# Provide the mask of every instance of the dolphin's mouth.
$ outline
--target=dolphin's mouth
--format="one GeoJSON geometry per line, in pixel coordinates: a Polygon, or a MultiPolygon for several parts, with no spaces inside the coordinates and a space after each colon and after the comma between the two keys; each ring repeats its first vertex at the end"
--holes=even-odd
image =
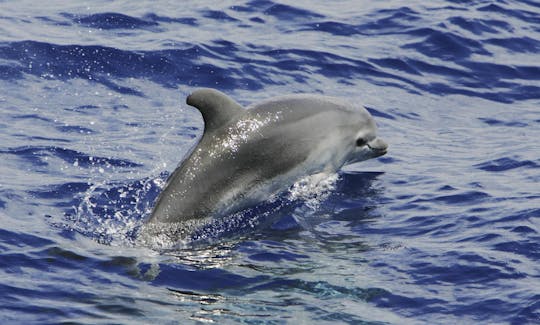
{"type": "Polygon", "coordinates": [[[372,152],[375,158],[386,154],[387,153],[388,145],[386,142],[379,138],[377,138],[367,143],[367,145],[372,152]]]}

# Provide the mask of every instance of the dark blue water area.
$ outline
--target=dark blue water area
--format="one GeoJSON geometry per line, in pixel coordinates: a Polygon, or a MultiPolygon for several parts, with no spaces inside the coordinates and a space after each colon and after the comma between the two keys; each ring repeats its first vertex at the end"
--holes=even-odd
{"type": "Polygon", "coordinates": [[[24,0],[0,2],[0,290],[0,319],[2,323],[213,323],[489,324],[540,324],[540,8],[537,1],[284,1],[244,1],[219,4],[214,1],[171,2],[163,1],[52,1],[44,4],[24,0]],[[168,176],[199,139],[204,128],[199,113],[185,104],[185,96],[198,87],[218,88],[246,106],[273,96],[294,93],[317,93],[344,98],[369,110],[378,124],[380,136],[391,146],[386,156],[350,166],[322,181],[307,177],[266,202],[192,229],[182,243],[166,247],[139,242],[139,232],[168,176]]]}

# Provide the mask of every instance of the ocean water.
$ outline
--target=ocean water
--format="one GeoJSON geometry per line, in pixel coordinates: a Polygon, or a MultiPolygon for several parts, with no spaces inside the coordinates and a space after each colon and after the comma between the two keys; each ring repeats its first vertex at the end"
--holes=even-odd
{"type": "Polygon", "coordinates": [[[531,0],[477,1],[222,1],[47,1],[0,1],[0,319],[2,324],[54,323],[87,324],[285,323],[300,324],[540,324],[540,22],[540,2],[531,0]],[[307,92],[341,97],[368,108],[378,123],[380,136],[390,144],[387,156],[355,165],[321,182],[304,179],[275,199],[213,227],[193,232],[192,240],[168,249],[139,245],[136,234],[170,172],[200,137],[203,126],[199,113],[185,104],[185,97],[196,87],[215,87],[246,105],[277,95],[307,92]]]}

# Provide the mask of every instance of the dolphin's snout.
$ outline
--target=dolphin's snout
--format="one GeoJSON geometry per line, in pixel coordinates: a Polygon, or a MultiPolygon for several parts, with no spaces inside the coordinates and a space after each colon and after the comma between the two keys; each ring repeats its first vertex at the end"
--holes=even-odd
{"type": "Polygon", "coordinates": [[[386,142],[379,138],[375,138],[375,139],[369,142],[368,142],[367,146],[378,156],[381,156],[387,153],[388,145],[386,142]]]}

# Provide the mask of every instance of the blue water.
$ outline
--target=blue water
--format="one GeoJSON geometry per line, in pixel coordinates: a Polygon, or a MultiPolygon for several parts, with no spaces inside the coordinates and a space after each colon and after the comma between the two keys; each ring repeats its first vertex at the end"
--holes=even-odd
{"type": "Polygon", "coordinates": [[[230,1],[217,5],[215,1],[47,1],[0,1],[0,321],[4,323],[219,323],[280,323],[465,324],[488,323],[534,324],[540,322],[540,3],[532,0],[506,1],[230,1]],[[185,96],[197,87],[215,87],[245,105],[277,95],[304,92],[342,97],[367,107],[376,118],[381,136],[391,145],[386,156],[356,165],[322,183],[300,182],[272,202],[266,202],[213,228],[200,230],[181,248],[161,249],[139,245],[135,236],[167,177],[203,132],[199,113],[184,104],[185,96]]]}

